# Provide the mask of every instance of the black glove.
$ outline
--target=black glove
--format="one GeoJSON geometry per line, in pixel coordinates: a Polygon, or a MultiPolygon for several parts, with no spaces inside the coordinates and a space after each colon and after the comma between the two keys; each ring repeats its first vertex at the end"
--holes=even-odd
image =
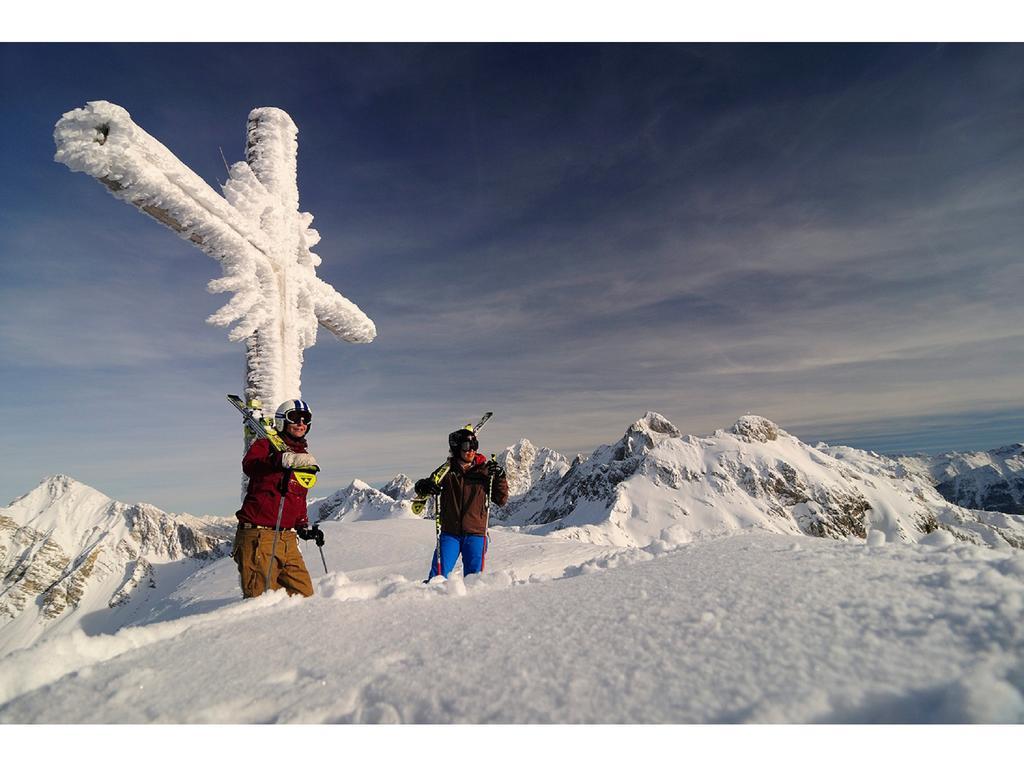
{"type": "Polygon", "coordinates": [[[323,531],[319,529],[317,525],[315,525],[311,528],[307,528],[306,526],[297,527],[296,530],[298,537],[303,540],[314,540],[319,548],[324,545],[324,535],[323,531]]]}
{"type": "Polygon", "coordinates": [[[492,460],[487,463],[488,474],[493,480],[499,480],[506,476],[506,472],[497,461],[492,460]]]}
{"type": "Polygon", "coordinates": [[[422,497],[436,495],[441,493],[441,486],[433,481],[429,478],[425,478],[416,481],[414,488],[415,493],[422,497]]]}

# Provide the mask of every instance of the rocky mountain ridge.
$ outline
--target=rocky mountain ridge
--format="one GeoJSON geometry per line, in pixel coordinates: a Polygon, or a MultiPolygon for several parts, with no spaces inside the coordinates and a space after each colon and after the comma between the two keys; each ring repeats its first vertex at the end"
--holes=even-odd
{"type": "Polygon", "coordinates": [[[720,430],[708,437],[685,435],[660,414],[650,412],[632,424],[618,442],[600,447],[588,458],[575,460],[569,470],[541,494],[510,500],[514,512],[504,520],[526,526],[528,530],[624,546],[644,546],[663,536],[690,538],[749,528],[816,536],[865,538],[870,532],[894,541],[915,541],[937,529],[945,528],[958,538],[983,545],[1024,547],[1024,522],[996,512],[964,509],[945,500],[926,476],[905,472],[896,461],[852,449],[807,446],[763,416],[745,415],[729,430],[720,430]]]}

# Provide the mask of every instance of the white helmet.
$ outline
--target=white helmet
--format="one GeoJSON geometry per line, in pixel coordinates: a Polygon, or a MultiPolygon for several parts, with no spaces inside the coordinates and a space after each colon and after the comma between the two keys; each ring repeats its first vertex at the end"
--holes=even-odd
{"type": "Polygon", "coordinates": [[[306,402],[298,399],[291,399],[285,401],[279,405],[275,414],[274,423],[275,429],[279,432],[284,432],[287,422],[296,423],[303,420],[311,429],[312,419],[312,413],[306,402]]]}

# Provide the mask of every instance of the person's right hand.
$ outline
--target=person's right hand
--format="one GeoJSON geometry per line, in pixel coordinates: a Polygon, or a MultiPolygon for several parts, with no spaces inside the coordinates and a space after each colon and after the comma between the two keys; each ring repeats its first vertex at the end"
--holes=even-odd
{"type": "Polygon", "coordinates": [[[312,454],[306,453],[299,453],[288,451],[284,451],[281,456],[281,464],[283,468],[296,469],[306,467],[318,466],[315,458],[312,454]]]}
{"type": "Polygon", "coordinates": [[[425,478],[417,481],[414,486],[414,490],[418,496],[431,496],[441,493],[442,487],[429,478],[425,478]]]}

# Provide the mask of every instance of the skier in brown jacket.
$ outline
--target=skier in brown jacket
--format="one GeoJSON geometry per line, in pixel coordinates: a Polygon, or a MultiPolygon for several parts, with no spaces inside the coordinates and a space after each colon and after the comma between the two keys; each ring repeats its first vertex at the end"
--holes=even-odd
{"type": "Polygon", "coordinates": [[[447,579],[461,553],[465,575],[483,571],[487,549],[488,501],[488,488],[491,493],[490,500],[500,506],[508,502],[509,490],[505,470],[495,461],[488,462],[478,451],[477,435],[471,429],[461,429],[449,434],[450,469],[438,485],[429,478],[417,480],[414,491],[422,496],[440,496],[441,533],[438,546],[435,550],[429,578],[442,574],[447,579]]]}
{"type": "Polygon", "coordinates": [[[244,598],[256,597],[268,589],[285,588],[289,595],[298,594],[310,597],[313,593],[312,582],[298,547],[297,539],[314,540],[322,547],[324,533],[317,528],[309,529],[306,504],[307,489],[296,480],[292,470],[316,465],[316,460],[307,450],[306,435],[311,427],[312,413],[303,400],[288,400],[280,405],[275,415],[275,427],[289,449],[283,452],[275,450],[266,437],[253,441],[242,462],[243,471],[250,480],[242,507],[236,514],[239,521],[232,554],[238,568],[244,598]],[[280,515],[280,526],[275,530],[280,515]]]}

